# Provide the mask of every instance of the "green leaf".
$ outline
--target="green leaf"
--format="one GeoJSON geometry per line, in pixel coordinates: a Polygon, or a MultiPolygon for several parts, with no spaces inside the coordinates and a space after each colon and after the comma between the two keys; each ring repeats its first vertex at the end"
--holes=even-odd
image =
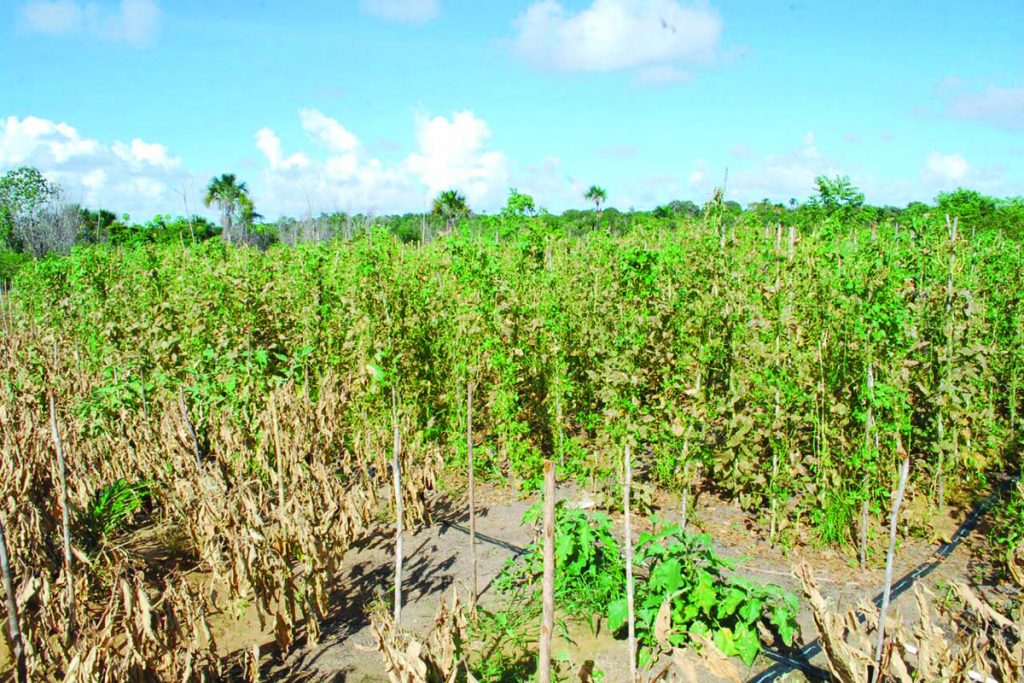
{"type": "Polygon", "coordinates": [[[745,592],[735,587],[729,590],[724,597],[717,602],[716,609],[716,615],[718,619],[723,619],[732,615],[743,601],[746,596],[745,592]]]}
{"type": "Polygon", "coordinates": [[[760,600],[756,598],[750,598],[738,609],[738,614],[742,622],[749,625],[759,620],[761,616],[762,604],[760,600]]]}
{"type": "Polygon", "coordinates": [[[775,607],[769,620],[771,624],[776,626],[783,640],[786,645],[792,645],[794,636],[798,628],[795,619],[794,612],[781,605],[775,607]]]}
{"type": "Polygon", "coordinates": [[[732,629],[724,627],[715,632],[713,640],[716,646],[725,656],[733,656],[739,653],[732,629]]]}
{"type": "Polygon", "coordinates": [[[628,617],[627,602],[625,598],[621,598],[611,602],[608,607],[608,627],[611,632],[615,632],[622,628],[626,623],[628,617]]]}
{"type": "Polygon", "coordinates": [[[673,557],[672,559],[659,563],[652,572],[648,582],[648,586],[658,592],[664,595],[669,595],[678,591],[683,584],[682,569],[680,561],[673,557]]]}
{"type": "Polygon", "coordinates": [[[743,623],[736,625],[735,634],[735,646],[738,653],[741,658],[746,665],[750,667],[760,650],[760,644],[756,632],[743,623]]]}
{"type": "Polygon", "coordinates": [[[706,572],[702,571],[698,584],[693,590],[691,594],[691,598],[692,603],[699,607],[704,614],[710,615],[713,607],[717,604],[717,593],[714,587],[711,575],[706,572]]]}

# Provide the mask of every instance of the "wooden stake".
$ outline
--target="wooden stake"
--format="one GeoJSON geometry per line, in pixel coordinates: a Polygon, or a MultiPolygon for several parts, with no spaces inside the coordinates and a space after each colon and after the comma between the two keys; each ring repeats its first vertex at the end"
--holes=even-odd
{"type": "Polygon", "coordinates": [[[475,483],[474,468],[474,458],[472,434],[472,407],[473,387],[472,383],[467,381],[467,442],[468,464],[468,484],[469,528],[472,575],[471,608],[475,610],[478,593],[478,562],[476,548],[475,483]]]}
{"type": "Polygon", "coordinates": [[[16,597],[11,570],[5,531],[1,517],[0,519],[0,570],[4,586],[8,621],[8,630],[12,645],[12,654],[16,663],[16,680],[20,683],[28,682],[27,669],[23,639],[18,614],[16,597]]]}
{"type": "Polygon", "coordinates": [[[394,386],[392,387],[393,454],[392,466],[393,472],[396,519],[395,558],[395,592],[394,619],[396,628],[401,628],[402,592],[403,554],[403,524],[404,510],[401,486],[401,472],[399,456],[400,452],[400,435],[397,414],[397,398],[394,386]]]}
{"type": "Polygon", "coordinates": [[[278,420],[276,408],[276,399],[272,390],[270,394],[269,407],[271,416],[272,430],[276,462],[276,466],[278,482],[278,497],[279,511],[283,518],[285,503],[284,466],[280,445],[278,420]]]}
{"type": "Polygon", "coordinates": [[[629,683],[636,683],[636,665],[637,661],[636,652],[633,577],[632,569],[633,561],[633,551],[631,533],[630,502],[631,476],[631,465],[630,448],[628,443],[625,447],[624,466],[624,481],[623,494],[625,538],[625,560],[626,582],[628,634],[629,668],[630,675],[629,683]]]}
{"type": "Polygon", "coordinates": [[[185,400],[183,388],[179,386],[179,406],[181,414],[192,440],[193,449],[197,465],[197,468],[201,469],[201,459],[199,445],[196,431],[189,417],[188,410],[185,400]]]}
{"type": "Polygon", "coordinates": [[[540,683],[551,683],[551,641],[553,629],[555,552],[554,547],[555,491],[555,469],[553,460],[544,460],[544,524],[543,528],[544,544],[542,596],[543,607],[540,637],[538,670],[540,683]]]}
{"type": "Polygon", "coordinates": [[[890,519],[890,534],[889,545],[887,553],[885,583],[879,619],[878,635],[875,656],[876,666],[872,678],[872,683],[880,679],[880,669],[882,660],[886,621],[890,600],[893,575],[893,569],[899,509],[902,502],[908,477],[910,464],[908,456],[901,465],[898,487],[894,498],[892,511],[890,519]]]}
{"type": "Polygon", "coordinates": [[[65,577],[67,585],[67,627],[65,635],[67,643],[72,643],[75,633],[75,591],[74,578],[72,572],[72,555],[70,535],[70,517],[66,462],[56,417],[55,401],[52,393],[49,398],[50,419],[52,436],[58,460],[61,491],[60,496],[62,511],[62,521],[65,577]]]}

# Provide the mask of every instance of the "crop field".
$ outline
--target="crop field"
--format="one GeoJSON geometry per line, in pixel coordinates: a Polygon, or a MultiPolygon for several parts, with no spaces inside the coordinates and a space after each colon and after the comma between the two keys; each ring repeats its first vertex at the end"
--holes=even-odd
{"type": "Polygon", "coordinates": [[[20,265],[0,299],[0,513],[8,627],[0,663],[11,680],[121,681],[276,680],[511,681],[544,678],[548,659],[562,680],[639,680],[746,680],[773,666],[789,680],[1021,680],[1024,675],[1020,589],[1024,582],[1024,504],[1018,487],[1024,383],[1024,227],[984,226],[937,209],[897,217],[825,210],[797,222],[784,211],[729,211],[719,193],[697,214],[639,213],[580,231],[545,215],[454,219],[431,240],[371,220],[331,240],[259,248],[181,233],[173,241],[86,245],[20,265]],[[544,541],[530,530],[542,524],[546,467],[555,477],[552,654],[542,636],[544,541]],[[943,566],[904,593],[897,586],[879,608],[865,602],[929,556],[943,566]],[[326,645],[351,668],[315,669],[310,655],[326,645]],[[859,581],[857,590],[829,588],[825,574],[859,581]],[[431,565],[432,546],[452,553],[453,567],[431,565]],[[433,570],[454,576],[432,584],[433,570]]]}

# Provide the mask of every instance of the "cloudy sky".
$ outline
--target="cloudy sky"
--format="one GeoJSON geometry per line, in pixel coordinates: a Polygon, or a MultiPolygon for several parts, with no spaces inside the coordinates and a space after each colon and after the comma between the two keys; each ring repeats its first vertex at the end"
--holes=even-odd
{"type": "Polygon", "coordinates": [[[1024,2],[775,0],[578,0],[345,0],[2,0],[0,15],[0,171],[26,164],[37,166],[82,204],[130,213],[134,218],[199,210],[204,186],[213,174],[232,171],[248,184],[258,208],[269,217],[335,210],[385,212],[422,210],[439,190],[455,187],[467,195],[474,210],[497,210],[513,185],[553,211],[586,206],[581,194],[590,183],[605,186],[611,206],[647,208],[675,199],[705,200],[728,174],[727,196],[738,201],[805,199],[819,174],[848,174],[873,203],[903,204],[963,185],[997,196],[1024,195],[1024,2]]]}

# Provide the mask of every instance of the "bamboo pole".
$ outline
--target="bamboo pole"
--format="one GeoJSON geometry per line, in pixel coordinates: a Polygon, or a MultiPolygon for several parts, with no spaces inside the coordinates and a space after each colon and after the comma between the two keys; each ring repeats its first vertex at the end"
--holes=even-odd
{"type": "Polygon", "coordinates": [[[0,520],[0,568],[5,592],[6,608],[8,620],[8,630],[12,645],[12,654],[16,664],[16,680],[20,683],[25,683],[28,679],[24,646],[17,608],[17,603],[11,570],[5,531],[1,517],[0,520]]]}
{"type": "Polygon", "coordinates": [[[395,553],[395,588],[394,620],[397,629],[401,627],[402,593],[403,556],[403,538],[404,510],[401,486],[401,472],[399,456],[400,452],[400,435],[397,416],[397,399],[395,387],[392,385],[393,456],[392,463],[394,486],[396,522],[395,553]]]}
{"type": "Polygon", "coordinates": [[[540,683],[551,683],[551,643],[554,621],[554,579],[555,561],[554,540],[555,496],[555,469],[553,460],[544,460],[544,524],[543,528],[544,546],[542,596],[543,607],[540,637],[538,670],[540,683]]]}
{"type": "Polygon", "coordinates": [[[633,560],[633,551],[631,529],[630,504],[631,474],[631,459],[630,448],[628,443],[625,447],[624,466],[624,484],[623,491],[625,546],[625,560],[627,607],[628,635],[629,669],[630,674],[629,683],[635,683],[637,679],[636,665],[637,661],[636,651],[633,576],[632,570],[633,560]]]}
{"type": "Polygon", "coordinates": [[[66,462],[56,417],[55,401],[52,393],[49,397],[49,406],[51,430],[59,467],[60,487],[61,485],[60,497],[62,512],[62,528],[64,552],[64,567],[67,586],[67,615],[66,642],[71,643],[75,634],[75,588],[72,570],[72,554],[70,534],[70,517],[67,472],[66,462]]]}
{"type": "Polygon", "coordinates": [[[895,494],[890,521],[890,535],[886,561],[886,568],[885,583],[879,619],[878,633],[875,656],[876,666],[872,678],[872,683],[880,678],[880,669],[882,660],[886,621],[890,600],[893,575],[893,570],[899,510],[902,502],[908,477],[910,462],[908,456],[903,462],[901,466],[898,486],[895,494]]]}
{"type": "Polygon", "coordinates": [[[478,594],[478,563],[476,541],[475,487],[474,457],[472,433],[473,385],[467,381],[467,443],[468,465],[468,490],[469,524],[470,547],[472,571],[472,591],[471,608],[475,610],[478,594]]]}

